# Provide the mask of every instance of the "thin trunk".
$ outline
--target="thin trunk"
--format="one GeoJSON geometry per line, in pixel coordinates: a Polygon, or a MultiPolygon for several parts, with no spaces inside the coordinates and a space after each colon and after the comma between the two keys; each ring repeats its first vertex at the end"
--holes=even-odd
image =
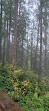
{"type": "Polygon", "coordinates": [[[2,0],[1,1],[1,9],[0,20],[0,62],[1,60],[1,49],[2,37],[2,0]]]}
{"type": "Polygon", "coordinates": [[[24,63],[23,59],[24,55],[23,50],[23,38],[22,41],[22,48],[21,59],[21,65],[23,68],[23,61],[24,63]]]}
{"type": "Polygon", "coordinates": [[[26,63],[26,67],[28,70],[28,35],[27,37],[27,52],[26,63]]]}
{"type": "Polygon", "coordinates": [[[15,0],[15,4],[14,17],[14,32],[13,45],[13,68],[16,69],[17,61],[17,23],[18,11],[18,0],[17,1],[15,0]]]}
{"type": "Polygon", "coordinates": [[[39,76],[38,80],[40,81],[41,80],[42,68],[42,1],[40,1],[40,10],[41,8],[40,13],[40,56],[39,69],[39,76]]]}
{"type": "Polygon", "coordinates": [[[32,64],[33,59],[32,61],[33,57],[33,38],[31,33],[31,70],[33,67],[33,62],[32,64]]]}
{"type": "Polygon", "coordinates": [[[44,74],[46,77],[47,73],[47,26],[45,26],[45,63],[44,74]]]}
{"type": "Polygon", "coordinates": [[[44,75],[47,76],[47,8],[45,8],[45,56],[44,69],[44,75]]]}
{"type": "MultiPolygon", "coordinates": [[[[10,59],[10,37],[11,25],[11,9],[10,7],[10,11],[9,20],[9,34],[7,40],[7,61],[11,60],[10,59]]],[[[8,25],[8,24],[7,23],[7,25],[8,25]]],[[[7,26],[7,28],[8,28],[8,27],[7,26]]]]}
{"type": "Polygon", "coordinates": [[[3,55],[2,62],[2,66],[4,66],[5,62],[5,48],[6,36],[6,30],[5,29],[6,25],[6,21],[4,17],[4,39],[3,50],[3,55]]]}
{"type": "Polygon", "coordinates": [[[6,54],[7,52],[6,56],[7,62],[8,60],[8,20],[7,22],[7,49],[6,54]]]}
{"type": "Polygon", "coordinates": [[[37,61],[38,57],[38,48],[39,36],[39,23],[38,25],[37,36],[37,44],[35,54],[35,68],[38,73],[38,59],[37,61]]]}

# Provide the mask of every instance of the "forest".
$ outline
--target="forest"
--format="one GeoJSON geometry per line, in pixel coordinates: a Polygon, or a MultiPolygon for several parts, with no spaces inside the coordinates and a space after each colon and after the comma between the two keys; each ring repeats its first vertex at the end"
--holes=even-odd
{"type": "Polygon", "coordinates": [[[0,0],[0,90],[1,90],[6,93],[7,93],[9,97],[25,111],[49,111],[49,0],[0,0]]]}

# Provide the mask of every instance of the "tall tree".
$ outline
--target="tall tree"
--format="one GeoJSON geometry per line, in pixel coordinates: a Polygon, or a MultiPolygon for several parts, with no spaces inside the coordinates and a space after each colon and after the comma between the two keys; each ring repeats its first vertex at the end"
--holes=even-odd
{"type": "Polygon", "coordinates": [[[45,7],[45,13],[44,11],[45,15],[44,22],[45,32],[44,37],[45,35],[44,39],[45,51],[45,57],[44,62],[45,60],[44,65],[44,75],[47,76],[47,30],[48,26],[47,19],[48,12],[47,11],[47,3],[45,7]]]}
{"type": "Polygon", "coordinates": [[[1,49],[2,37],[2,0],[1,1],[1,8],[0,19],[0,61],[1,59],[1,49]]]}
{"type": "Polygon", "coordinates": [[[7,8],[8,15],[6,15],[10,17],[7,17],[7,32],[8,30],[8,25],[9,27],[9,32],[7,34],[7,59],[9,62],[10,58],[10,41],[11,29],[11,23],[12,19],[11,15],[12,11],[12,0],[9,2],[8,0],[8,10],[7,8]]]}
{"type": "Polygon", "coordinates": [[[45,63],[44,67],[45,65],[44,70],[44,74],[46,77],[47,73],[47,26],[45,26],[45,63]]]}
{"type": "Polygon", "coordinates": [[[14,3],[15,3],[14,7],[15,5],[14,14],[14,32],[13,45],[13,63],[14,67],[13,65],[14,69],[16,68],[17,60],[17,26],[18,14],[18,0],[15,0],[14,3]]]}
{"type": "Polygon", "coordinates": [[[41,80],[42,68],[42,0],[40,0],[40,55],[39,68],[39,79],[38,77],[39,81],[41,80]]]}
{"type": "Polygon", "coordinates": [[[31,69],[33,69],[32,58],[33,60],[33,34],[31,34],[31,69]]]}
{"type": "Polygon", "coordinates": [[[5,64],[5,49],[6,37],[6,17],[4,17],[4,38],[3,49],[3,53],[2,62],[2,66],[6,65],[5,64]]]}

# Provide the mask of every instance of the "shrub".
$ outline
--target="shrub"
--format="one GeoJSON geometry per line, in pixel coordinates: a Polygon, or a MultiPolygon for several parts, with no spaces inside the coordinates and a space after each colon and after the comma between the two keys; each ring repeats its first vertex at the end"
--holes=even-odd
{"type": "Polygon", "coordinates": [[[0,88],[5,92],[7,92],[10,97],[16,102],[18,102],[19,105],[26,111],[49,111],[49,82],[47,78],[43,78],[39,84],[38,81],[38,77],[37,75],[33,73],[34,72],[29,70],[25,71],[27,70],[24,71],[24,69],[18,69],[13,72],[12,65],[13,64],[8,65],[10,64],[6,64],[3,69],[0,64],[0,88]]]}

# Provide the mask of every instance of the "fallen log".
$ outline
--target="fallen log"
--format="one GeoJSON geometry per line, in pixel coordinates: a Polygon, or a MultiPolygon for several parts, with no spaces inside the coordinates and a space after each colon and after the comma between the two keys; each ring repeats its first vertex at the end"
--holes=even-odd
{"type": "Polygon", "coordinates": [[[21,107],[14,102],[9,96],[8,98],[8,95],[0,90],[0,111],[23,111],[21,107]]]}

